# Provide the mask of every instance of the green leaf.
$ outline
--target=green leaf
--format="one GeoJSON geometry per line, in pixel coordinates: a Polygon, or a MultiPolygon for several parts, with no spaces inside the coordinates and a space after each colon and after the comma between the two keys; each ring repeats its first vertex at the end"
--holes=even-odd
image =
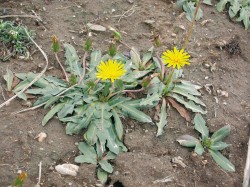
{"type": "Polygon", "coordinates": [[[208,138],[209,134],[209,131],[207,125],[206,127],[206,123],[205,121],[201,115],[202,114],[196,114],[194,118],[195,129],[202,134],[202,139],[207,138],[208,138]]]}
{"type": "Polygon", "coordinates": [[[174,94],[170,96],[173,97],[175,100],[176,98],[176,101],[182,104],[187,108],[193,111],[194,112],[200,113],[202,114],[206,114],[207,112],[203,110],[200,106],[196,104],[192,101],[190,101],[186,102],[183,97],[178,96],[177,94],[174,94]]]}
{"type": "Polygon", "coordinates": [[[119,147],[116,142],[116,140],[117,138],[112,126],[111,125],[108,129],[107,140],[107,146],[111,152],[116,153],[114,154],[118,154],[119,152],[119,147]]]}
{"type": "Polygon", "coordinates": [[[90,56],[90,69],[93,70],[100,64],[102,58],[101,53],[101,51],[99,50],[95,50],[97,51],[93,51],[90,56]]]}
{"type": "MultiPolygon", "coordinates": [[[[190,1],[191,2],[187,2],[183,4],[183,9],[185,12],[186,18],[191,22],[194,16],[195,11],[196,7],[195,8],[195,3],[190,1]]],[[[196,21],[202,18],[203,17],[203,13],[201,9],[199,8],[197,15],[196,14],[196,19],[195,19],[196,21]]]]}
{"type": "Polygon", "coordinates": [[[230,134],[230,125],[227,125],[223,127],[214,133],[213,134],[211,138],[212,141],[214,142],[218,142],[224,139],[224,138],[230,134]]]}
{"type": "Polygon", "coordinates": [[[250,25],[250,5],[248,6],[246,6],[241,8],[239,18],[238,17],[236,21],[243,21],[245,28],[246,31],[249,27],[250,25]]]}
{"type": "Polygon", "coordinates": [[[12,90],[17,93],[18,92],[20,91],[29,84],[29,81],[27,80],[23,80],[25,81],[22,81],[12,90]]]}
{"type": "MultiPolygon", "coordinates": [[[[34,85],[41,88],[47,88],[45,87],[49,86],[49,82],[47,81],[42,77],[36,81],[33,85],[34,85]]],[[[27,75],[27,80],[30,82],[32,82],[38,74],[34,74],[36,73],[29,72],[27,75]]]]}
{"type": "Polygon", "coordinates": [[[67,67],[67,69],[66,70],[70,72],[70,73],[79,77],[82,75],[82,70],[81,66],[79,62],[79,58],[75,49],[72,45],[65,43],[64,45],[65,51],[65,55],[66,59],[65,64],[67,67]]]}
{"type": "Polygon", "coordinates": [[[125,112],[125,114],[126,114],[132,118],[140,122],[148,122],[148,123],[152,122],[152,119],[147,115],[133,107],[130,106],[126,104],[120,104],[116,106],[121,109],[121,110],[125,112]]]}
{"type": "Polygon", "coordinates": [[[143,98],[140,103],[141,106],[149,106],[147,107],[152,106],[156,106],[161,98],[161,96],[157,93],[152,93],[154,94],[150,95],[148,93],[147,98],[143,98]]]}
{"type": "Polygon", "coordinates": [[[84,137],[86,141],[89,145],[94,145],[96,143],[97,139],[97,128],[95,124],[93,123],[92,122],[89,126],[87,131],[85,132],[84,137]]]}
{"type": "Polygon", "coordinates": [[[140,54],[138,50],[139,49],[137,49],[134,47],[132,47],[130,53],[131,59],[133,64],[138,68],[140,68],[141,63],[140,54]]]}
{"type": "Polygon", "coordinates": [[[101,160],[99,163],[99,164],[103,170],[109,173],[112,173],[113,171],[113,169],[110,163],[107,163],[109,162],[105,160],[101,160]]]}
{"type": "Polygon", "coordinates": [[[152,46],[148,51],[148,52],[143,55],[142,61],[143,65],[146,65],[147,63],[152,57],[154,51],[154,47],[152,46]]]}
{"type": "Polygon", "coordinates": [[[123,126],[119,116],[115,109],[112,109],[112,113],[114,118],[114,123],[117,136],[120,141],[122,141],[123,137],[123,126]]]}
{"type": "Polygon", "coordinates": [[[108,102],[109,106],[113,108],[118,105],[125,102],[126,101],[130,100],[132,98],[128,98],[124,97],[117,95],[119,96],[115,96],[111,98],[108,102]]]}
{"type": "Polygon", "coordinates": [[[224,142],[218,141],[220,142],[212,142],[211,146],[209,148],[215,151],[223,150],[225,148],[229,146],[230,145],[224,142]]]}
{"type": "Polygon", "coordinates": [[[47,76],[43,78],[48,81],[48,82],[53,84],[54,86],[59,87],[57,86],[62,87],[67,87],[67,83],[63,81],[63,80],[56,77],[51,76],[47,76]]]}
{"type": "Polygon", "coordinates": [[[51,95],[45,95],[41,97],[32,105],[35,106],[42,104],[46,104],[45,103],[54,96],[51,95]]]}
{"type": "Polygon", "coordinates": [[[13,81],[14,77],[13,72],[7,68],[7,74],[3,76],[5,80],[7,83],[7,90],[10,91],[11,91],[13,81]]]}
{"type": "Polygon", "coordinates": [[[52,105],[60,99],[60,97],[56,96],[52,97],[46,102],[46,103],[44,107],[44,109],[46,109],[52,105]]]}
{"type": "Polygon", "coordinates": [[[69,114],[72,114],[74,110],[74,106],[72,102],[68,103],[67,103],[63,106],[62,110],[59,111],[57,115],[59,119],[63,118],[69,114]]]}
{"type": "Polygon", "coordinates": [[[42,121],[42,124],[43,126],[46,125],[47,122],[58,112],[62,109],[65,103],[62,103],[58,104],[49,111],[44,117],[42,121]]]}
{"type": "Polygon", "coordinates": [[[184,4],[187,0],[177,0],[176,4],[178,8],[182,8],[184,4]]]}
{"type": "Polygon", "coordinates": [[[196,103],[205,107],[207,106],[198,98],[192,95],[191,95],[188,93],[183,89],[179,87],[173,87],[175,88],[171,91],[173,92],[181,95],[185,97],[190,100],[194,101],[196,103]]]}
{"type": "Polygon", "coordinates": [[[180,145],[187,147],[195,147],[200,141],[192,136],[188,135],[183,135],[179,137],[178,137],[176,141],[179,143],[180,143],[180,145]]]}
{"type": "Polygon", "coordinates": [[[122,80],[120,79],[116,80],[115,81],[115,88],[116,88],[120,91],[124,90],[124,85],[122,80]]]}
{"type": "Polygon", "coordinates": [[[109,151],[105,157],[104,156],[103,160],[112,160],[116,158],[118,156],[112,152],[109,151]]]}
{"type": "Polygon", "coordinates": [[[229,8],[229,14],[231,18],[235,17],[240,9],[241,9],[240,4],[238,0],[231,0],[230,2],[231,6],[229,8]]]}
{"type": "Polygon", "coordinates": [[[180,84],[176,84],[174,89],[182,93],[190,94],[195,96],[199,96],[202,94],[198,91],[197,90],[196,85],[185,82],[187,83],[184,83],[183,82],[180,84]]]}
{"type": "Polygon", "coordinates": [[[25,73],[15,73],[15,76],[20,79],[23,80],[27,79],[27,74],[25,73]]]}
{"type": "Polygon", "coordinates": [[[75,158],[75,162],[80,163],[88,163],[97,164],[97,157],[96,152],[94,148],[95,147],[93,147],[89,145],[84,142],[80,142],[78,146],[79,150],[85,155],[81,155],[75,158]]]}
{"type": "Polygon", "coordinates": [[[88,105],[88,108],[86,112],[87,116],[86,114],[86,118],[84,118],[80,121],[78,126],[73,130],[77,132],[79,131],[83,128],[87,127],[90,122],[91,121],[95,111],[97,110],[95,109],[96,103],[92,103],[92,105],[91,103],[89,107],[88,105]]]}
{"type": "Polygon", "coordinates": [[[210,149],[209,150],[209,151],[212,157],[219,166],[225,170],[231,172],[235,172],[235,168],[233,164],[225,157],[218,151],[214,151],[210,149]]]}
{"type": "Polygon", "coordinates": [[[69,135],[77,134],[80,132],[75,132],[74,128],[75,130],[75,127],[79,124],[77,124],[73,122],[68,122],[66,126],[66,134],[69,135]]]}
{"type": "Polygon", "coordinates": [[[203,3],[207,5],[211,5],[212,6],[213,5],[211,1],[212,0],[203,0],[203,3]]]}
{"type": "Polygon", "coordinates": [[[162,92],[165,86],[159,79],[158,77],[154,77],[151,81],[150,83],[150,87],[148,89],[148,94],[159,93],[157,94],[162,95],[162,92]]]}
{"type": "Polygon", "coordinates": [[[220,0],[220,1],[216,6],[217,11],[222,12],[225,8],[226,4],[231,0],[220,0]]]}
{"type": "Polygon", "coordinates": [[[97,171],[97,175],[98,181],[99,179],[101,183],[104,184],[107,182],[108,177],[108,173],[102,169],[100,168],[99,167],[97,171]]]}
{"type": "Polygon", "coordinates": [[[19,92],[15,92],[15,91],[13,92],[18,95],[17,96],[17,97],[26,101],[27,101],[27,96],[23,93],[21,93],[17,94],[19,92]]]}
{"type": "Polygon", "coordinates": [[[204,149],[201,143],[199,142],[198,142],[195,147],[195,150],[194,150],[198,155],[202,155],[205,150],[204,149]]]}
{"type": "Polygon", "coordinates": [[[156,124],[158,128],[156,137],[157,135],[157,137],[163,134],[163,130],[164,128],[167,124],[167,116],[166,105],[166,101],[163,97],[163,99],[161,107],[161,111],[159,115],[160,119],[158,123],[156,123],[156,124]]]}

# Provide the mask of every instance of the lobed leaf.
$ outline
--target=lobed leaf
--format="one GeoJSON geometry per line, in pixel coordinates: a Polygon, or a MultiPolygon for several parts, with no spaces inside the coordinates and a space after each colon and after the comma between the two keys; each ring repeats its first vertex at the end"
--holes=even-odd
{"type": "Polygon", "coordinates": [[[180,95],[174,94],[170,96],[173,97],[175,100],[176,98],[176,101],[182,104],[187,108],[193,111],[194,112],[200,113],[202,114],[206,114],[207,112],[203,110],[200,106],[196,104],[192,101],[190,101],[186,102],[183,97],[178,96],[180,95]]]}
{"type": "Polygon", "coordinates": [[[141,99],[140,105],[143,106],[148,106],[146,107],[152,106],[156,106],[161,98],[161,96],[157,93],[153,93],[152,95],[148,94],[147,97],[148,98],[145,98],[141,99]]]}
{"type": "Polygon", "coordinates": [[[79,150],[85,155],[81,155],[75,158],[75,162],[80,163],[88,163],[97,164],[97,157],[96,152],[94,148],[94,147],[91,146],[84,142],[80,142],[78,146],[79,150]]]}
{"type": "Polygon", "coordinates": [[[166,105],[166,101],[163,97],[161,108],[161,111],[159,115],[160,119],[158,123],[156,123],[156,124],[158,128],[156,137],[157,136],[159,136],[163,134],[163,129],[167,124],[167,116],[166,105]]]}
{"type": "Polygon", "coordinates": [[[206,107],[206,105],[198,98],[186,92],[186,91],[179,87],[173,87],[175,88],[171,91],[174,93],[180,94],[181,95],[185,97],[189,100],[191,100],[198,104],[203,106],[206,107]]]}
{"type": "MultiPolygon", "coordinates": [[[[183,5],[183,9],[185,12],[186,18],[191,22],[194,16],[195,10],[196,9],[195,4],[195,3],[191,1],[189,2],[185,2],[183,5]]],[[[203,16],[203,12],[199,7],[198,12],[195,19],[196,21],[202,18],[203,16]]]]}
{"type": "Polygon", "coordinates": [[[217,11],[222,12],[224,10],[227,3],[231,1],[229,0],[220,0],[219,4],[218,2],[216,6],[217,11]]]}
{"type": "Polygon", "coordinates": [[[66,70],[70,72],[70,73],[79,77],[82,75],[82,71],[81,64],[79,62],[79,58],[76,51],[74,47],[70,44],[65,43],[64,45],[65,51],[65,57],[66,59],[65,64],[67,67],[67,69],[66,70]]]}
{"type": "Polygon", "coordinates": [[[123,111],[129,116],[134,119],[140,122],[148,122],[148,123],[152,122],[152,119],[147,115],[133,107],[124,103],[125,104],[120,104],[116,106],[121,109],[123,111]]]}
{"type": "Polygon", "coordinates": [[[117,136],[120,141],[122,141],[123,137],[123,126],[119,116],[116,110],[114,109],[112,109],[112,113],[114,118],[114,123],[117,136]]]}
{"type": "Polygon", "coordinates": [[[58,112],[62,109],[65,104],[66,103],[60,103],[58,104],[49,111],[44,117],[42,121],[42,124],[43,126],[46,125],[49,120],[58,112]]]}

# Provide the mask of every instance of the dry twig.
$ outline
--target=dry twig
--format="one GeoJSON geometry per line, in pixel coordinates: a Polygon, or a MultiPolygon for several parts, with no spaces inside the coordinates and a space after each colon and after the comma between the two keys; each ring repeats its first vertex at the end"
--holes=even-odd
{"type": "Polygon", "coordinates": [[[38,166],[39,166],[39,170],[38,183],[34,186],[36,187],[40,187],[41,180],[42,166],[42,162],[40,162],[38,166]]]}
{"type": "Polygon", "coordinates": [[[116,15],[111,17],[117,18],[115,17],[119,17],[118,23],[119,22],[120,22],[122,18],[125,18],[131,16],[136,10],[135,11],[136,5],[133,5],[131,8],[126,11],[121,15],[116,15]]]}
{"type": "Polygon", "coordinates": [[[0,83],[1,92],[2,96],[5,102],[5,100],[6,100],[3,89],[0,83]]]}
{"type": "Polygon", "coordinates": [[[40,21],[42,21],[41,17],[36,15],[2,15],[4,16],[0,16],[0,19],[7,18],[15,17],[30,18],[36,19],[40,21]]]}
{"type": "Polygon", "coordinates": [[[85,52],[83,58],[82,63],[83,71],[82,75],[79,80],[78,84],[80,84],[83,80],[85,76],[86,70],[86,62],[87,52],[85,52]]]}
{"type": "Polygon", "coordinates": [[[247,155],[245,168],[244,171],[244,172],[243,187],[248,187],[249,185],[250,171],[250,139],[249,137],[248,147],[248,151],[247,155]]]}
{"type": "Polygon", "coordinates": [[[58,56],[57,53],[54,53],[57,61],[61,68],[64,74],[66,81],[69,82],[69,79],[67,74],[63,66],[60,61],[58,56]]]}

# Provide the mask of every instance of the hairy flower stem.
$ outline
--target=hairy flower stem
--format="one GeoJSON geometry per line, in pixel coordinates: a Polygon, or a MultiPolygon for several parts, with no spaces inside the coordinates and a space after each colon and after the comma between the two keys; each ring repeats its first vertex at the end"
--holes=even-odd
{"type": "Polygon", "coordinates": [[[78,83],[79,84],[82,82],[85,76],[86,70],[86,64],[87,50],[84,54],[82,61],[82,65],[83,71],[82,75],[79,80],[78,83]]]}
{"type": "Polygon", "coordinates": [[[159,56],[157,54],[157,59],[159,60],[161,67],[161,75],[160,79],[163,81],[164,80],[165,68],[164,64],[159,56]]]}
{"type": "Polygon", "coordinates": [[[172,69],[170,72],[165,84],[165,87],[163,91],[163,95],[165,95],[167,93],[169,86],[170,83],[172,79],[174,72],[175,69],[172,69]]]}
{"type": "Polygon", "coordinates": [[[61,68],[64,74],[66,81],[69,82],[69,79],[67,74],[65,70],[58,57],[57,53],[54,53],[57,61],[61,68]]]}
{"type": "Polygon", "coordinates": [[[188,33],[186,37],[185,41],[182,48],[182,49],[186,50],[185,49],[188,43],[191,36],[194,25],[198,11],[201,4],[201,0],[199,0],[196,7],[195,12],[193,17],[192,22],[189,28],[188,33]]]}

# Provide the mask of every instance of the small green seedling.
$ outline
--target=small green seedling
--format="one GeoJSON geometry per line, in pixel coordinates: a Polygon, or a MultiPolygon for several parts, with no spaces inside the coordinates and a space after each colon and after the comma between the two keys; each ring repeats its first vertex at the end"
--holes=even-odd
{"type": "Polygon", "coordinates": [[[26,172],[22,172],[18,174],[18,175],[13,182],[13,187],[22,187],[27,177],[27,173],[26,172]]]}
{"type": "Polygon", "coordinates": [[[182,146],[189,147],[194,147],[194,153],[195,151],[198,155],[202,155],[205,151],[206,148],[210,153],[215,162],[222,168],[227,171],[234,172],[235,172],[235,168],[233,164],[225,157],[219,152],[224,149],[230,145],[222,141],[224,138],[230,134],[230,126],[228,125],[223,127],[217,131],[210,137],[209,135],[209,131],[205,121],[200,114],[196,114],[194,120],[194,127],[197,131],[201,133],[201,139],[199,140],[192,136],[188,135],[184,135],[179,137],[177,140],[182,146]]]}
{"type": "Polygon", "coordinates": [[[13,56],[18,56],[21,58],[28,59],[30,55],[28,50],[32,44],[32,42],[29,37],[34,38],[35,34],[33,31],[29,31],[26,26],[9,21],[4,21],[0,20],[0,58],[2,61],[6,61],[10,59],[13,56]]]}
{"type": "Polygon", "coordinates": [[[236,18],[236,21],[239,22],[243,22],[244,26],[246,30],[249,28],[250,24],[250,1],[248,0],[220,0],[220,2],[216,5],[216,9],[220,12],[222,12],[225,8],[227,4],[230,4],[228,13],[229,13],[230,18],[236,18]]]}
{"type": "MultiPolygon", "coordinates": [[[[183,9],[185,13],[187,19],[191,22],[194,16],[195,11],[197,4],[198,0],[177,0],[177,7],[183,9]]],[[[203,11],[199,7],[197,14],[195,21],[196,19],[196,21],[201,19],[203,16],[203,11]]],[[[211,0],[203,0],[203,3],[207,5],[212,5],[211,0]]]]}

